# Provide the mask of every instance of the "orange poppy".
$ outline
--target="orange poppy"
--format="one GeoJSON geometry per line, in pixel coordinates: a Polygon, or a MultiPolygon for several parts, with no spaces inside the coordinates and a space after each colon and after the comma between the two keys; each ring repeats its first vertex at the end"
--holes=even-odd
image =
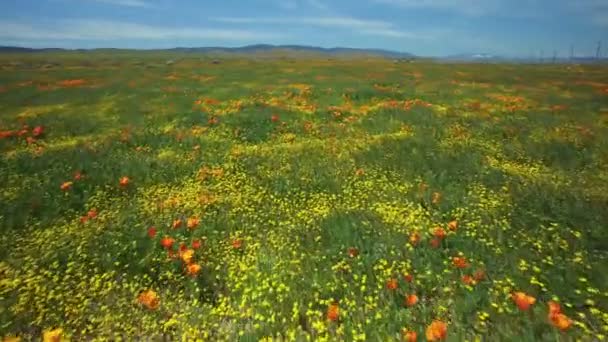
{"type": "Polygon", "coordinates": [[[447,324],[441,321],[437,320],[435,320],[427,327],[426,331],[426,335],[427,341],[437,341],[445,339],[447,335],[447,324]]]}
{"type": "Polygon", "coordinates": [[[278,122],[280,119],[278,115],[272,115],[271,117],[271,121],[274,122],[278,122]]]}
{"type": "Polygon", "coordinates": [[[337,321],[339,318],[339,308],[338,304],[330,304],[327,310],[326,316],[328,320],[333,321],[337,321]]]}
{"type": "Polygon", "coordinates": [[[232,241],[232,245],[233,249],[240,249],[242,247],[242,243],[243,243],[241,239],[235,239],[232,241]]]}
{"type": "Polygon", "coordinates": [[[74,182],[68,181],[61,184],[60,188],[62,191],[66,191],[70,190],[74,182]]]}
{"type": "Polygon", "coordinates": [[[434,248],[438,248],[441,244],[441,239],[437,238],[433,238],[430,242],[431,246],[434,248]]]}
{"type": "Polygon", "coordinates": [[[30,145],[34,144],[36,141],[36,139],[32,137],[27,137],[26,140],[27,144],[30,145]]]}
{"type": "Polygon", "coordinates": [[[435,227],[433,231],[433,236],[441,240],[445,238],[447,234],[446,235],[446,231],[442,228],[440,227],[435,227]]]}
{"type": "Polygon", "coordinates": [[[458,221],[454,220],[448,223],[448,229],[451,231],[456,231],[458,227],[458,221]]]}
{"type": "Polygon", "coordinates": [[[177,229],[181,227],[183,222],[181,219],[177,219],[173,221],[172,225],[173,229],[177,229]]]}
{"type": "Polygon", "coordinates": [[[418,232],[414,232],[410,235],[409,240],[409,241],[412,246],[417,246],[420,241],[421,238],[419,233],[418,232]]]}
{"type": "Polygon", "coordinates": [[[549,312],[549,316],[561,313],[561,308],[560,304],[554,301],[550,301],[548,302],[549,312]]]}
{"type": "Polygon", "coordinates": [[[358,257],[359,253],[358,249],[354,247],[350,247],[349,249],[348,247],[348,255],[352,258],[358,257]]]}
{"type": "Polygon", "coordinates": [[[125,187],[130,183],[130,179],[128,177],[124,176],[122,177],[121,177],[119,181],[119,185],[124,188],[125,187]]]}
{"type": "Polygon", "coordinates": [[[361,168],[360,168],[355,171],[355,175],[361,177],[359,176],[363,176],[365,173],[365,171],[361,168]]]}
{"type": "Polygon", "coordinates": [[[407,330],[404,329],[402,332],[403,338],[406,342],[416,342],[417,340],[417,334],[415,331],[407,330]]]}
{"type": "Polygon", "coordinates": [[[469,265],[465,257],[453,257],[452,260],[453,265],[457,268],[465,268],[469,266],[469,265]]]}
{"type": "Polygon", "coordinates": [[[569,329],[572,324],[572,320],[561,312],[561,307],[558,302],[551,301],[548,303],[549,309],[548,318],[552,325],[559,329],[563,331],[569,329]]]}
{"type": "Polygon", "coordinates": [[[166,236],[162,238],[160,242],[162,247],[163,247],[166,249],[170,249],[174,245],[175,241],[176,240],[170,237],[166,236]]]}
{"type": "Polygon", "coordinates": [[[200,221],[200,219],[195,217],[191,217],[193,218],[188,218],[187,222],[187,226],[189,229],[193,229],[197,227],[199,225],[200,221]]]}
{"type": "Polygon", "coordinates": [[[181,250],[180,251],[180,256],[183,262],[188,265],[192,263],[194,255],[194,250],[185,248],[187,249],[181,250]]]}
{"type": "Polygon", "coordinates": [[[404,275],[404,280],[409,283],[411,283],[413,280],[413,276],[411,274],[408,274],[404,275]]]}
{"type": "Polygon", "coordinates": [[[463,275],[462,278],[461,277],[463,283],[467,285],[474,285],[475,283],[475,281],[473,277],[469,275],[463,275]]]}
{"type": "Polygon", "coordinates": [[[405,299],[405,305],[409,307],[411,307],[418,303],[418,296],[414,294],[409,294],[405,299]]]}
{"type": "Polygon", "coordinates": [[[512,294],[512,298],[515,303],[519,309],[523,311],[527,311],[536,301],[535,297],[530,296],[523,292],[516,292],[512,294]]]}
{"type": "Polygon", "coordinates": [[[187,265],[187,271],[188,275],[193,276],[195,276],[201,271],[202,267],[198,264],[194,263],[187,265]]]}
{"type": "Polygon", "coordinates": [[[151,227],[149,228],[148,229],[147,235],[151,238],[154,238],[155,237],[157,233],[157,229],[154,227],[151,227]]]}
{"type": "Polygon", "coordinates": [[[392,278],[388,280],[386,286],[389,290],[394,290],[398,288],[398,283],[397,279],[393,278],[392,278]]]}
{"type": "Polygon", "coordinates": [[[160,300],[157,294],[154,290],[148,290],[141,292],[138,297],[138,302],[144,306],[151,310],[154,310],[158,308],[160,303],[160,300]]]}

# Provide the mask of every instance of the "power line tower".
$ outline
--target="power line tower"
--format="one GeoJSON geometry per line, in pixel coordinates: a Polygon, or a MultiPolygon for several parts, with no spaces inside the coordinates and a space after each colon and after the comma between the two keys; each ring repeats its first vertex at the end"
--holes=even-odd
{"type": "Polygon", "coordinates": [[[553,52],[552,63],[555,64],[557,59],[557,52],[555,49],[553,52]]]}
{"type": "Polygon", "coordinates": [[[599,41],[597,42],[596,59],[599,60],[601,56],[601,41],[599,41]]]}

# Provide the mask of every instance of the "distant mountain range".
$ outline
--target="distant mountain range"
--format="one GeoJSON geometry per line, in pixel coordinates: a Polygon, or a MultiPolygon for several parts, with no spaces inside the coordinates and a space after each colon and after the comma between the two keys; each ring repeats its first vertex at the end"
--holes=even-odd
{"type": "MultiPolygon", "coordinates": [[[[367,49],[336,47],[334,48],[326,48],[310,46],[296,45],[278,45],[259,44],[240,47],[179,47],[168,49],[164,49],[146,50],[149,51],[158,51],[188,53],[225,54],[254,54],[259,55],[270,54],[293,56],[306,55],[349,56],[377,56],[396,59],[412,59],[421,57],[410,53],[379,49],[367,49]]],[[[449,62],[493,63],[504,62],[537,63],[542,61],[538,58],[507,57],[485,53],[466,53],[441,57],[428,57],[435,60],[449,62]]],[[[28,53],[51,52],[73,51],[77,52],[96,51],[131,51],[127,49],[99,48],[101,49],[77,49],[43,48],[39,49],[9,46],[0,46],[0,53],[28,53]]],[[[576,57],[572,59],[566,58],[557,58],[555,62],[566,62],[589,63],[598,61],[595,57],[576,57]]],[[[548,63],[552,62],[552,57],[542,59],[543,63],[548,63]]],[[[604,57],[601,61],[608,61],[604,57]]]]}
{"type": "MultiPolygon", "coordinates": [[[[258,44],[231,48],[225,47],[179,47],[168,49],[156,49],[148,51],[161,51],[191,53],[229,53],[244,54],[275,53],[307,53],[333,55],[358,55],[381,56],[391,58],[415,58],[413,54],[388,50],[376,49],[365,49],[337,47],[333,48],[326,48],[310,46],[292,45],[276,45],[258,44]]],[[[75,50],[56,48],[45,48],[39,49],[8,46],[0,46],[0,53],[27,53],[48,52],[71,51],[81,52],[88,51],[124,51],[124,49],[73,49],[75,50]]]]}

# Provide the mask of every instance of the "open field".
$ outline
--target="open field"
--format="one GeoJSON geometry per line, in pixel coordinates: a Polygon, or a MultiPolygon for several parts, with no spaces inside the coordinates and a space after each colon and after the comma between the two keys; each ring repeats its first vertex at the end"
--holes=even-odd
{"type": "Polygon", "coordinates": [[[604,340],[608,334],[608,66],[431,64],[427,62],[397,63],[387,60],[274,60],[224,59],[218,64],[195,54],[176,58],[159,54],[106,54],[37,54],[0,56],[0,245],[0,336],[85,339],[169,335],[186,339],[251,341],[267,338],[290,340],[412,340],[428,340],[469,341],[604,340]]]}

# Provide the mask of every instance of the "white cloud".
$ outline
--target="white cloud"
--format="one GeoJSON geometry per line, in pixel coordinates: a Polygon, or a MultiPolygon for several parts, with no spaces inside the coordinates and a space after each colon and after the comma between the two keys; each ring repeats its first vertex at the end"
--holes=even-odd
{"type": "Polygon", "coordinates": [[[0,38],[12,40],[99,40],[99,41],[132,39],[151,40],[190,39],[223,40],[240,41],[273,39],[282,36],[274,33],[232,29],[198,28],[187,27],[181,28],[154,26],[133,23],[101,20],[61,20],[47,25],[31,25],[17,22],[5,21],[0,21],[0,38]]]}
{"type": "Polygon", "coordinates": [[[386,21],[358,19],[349,17],[286,17],[282,18],[276,17],[220,17],[218,18],[212,18],[211,20],[224,23],[241,24],[261,24],[284,25],[293,25],[310,26],[326,28],[348,29],[366,35],[390,37],[404,37],[408,36],[413,38],[419,35],[399,30],[391,23],[386,21]]]}
{"type": "Polygon", "coordinates": [[[458,12],[469,15],[481,15],[499,10],[499,1],[497,0],[374,0],[375,2],[408,8],[426,8],[435,9],[458,12]]]}

